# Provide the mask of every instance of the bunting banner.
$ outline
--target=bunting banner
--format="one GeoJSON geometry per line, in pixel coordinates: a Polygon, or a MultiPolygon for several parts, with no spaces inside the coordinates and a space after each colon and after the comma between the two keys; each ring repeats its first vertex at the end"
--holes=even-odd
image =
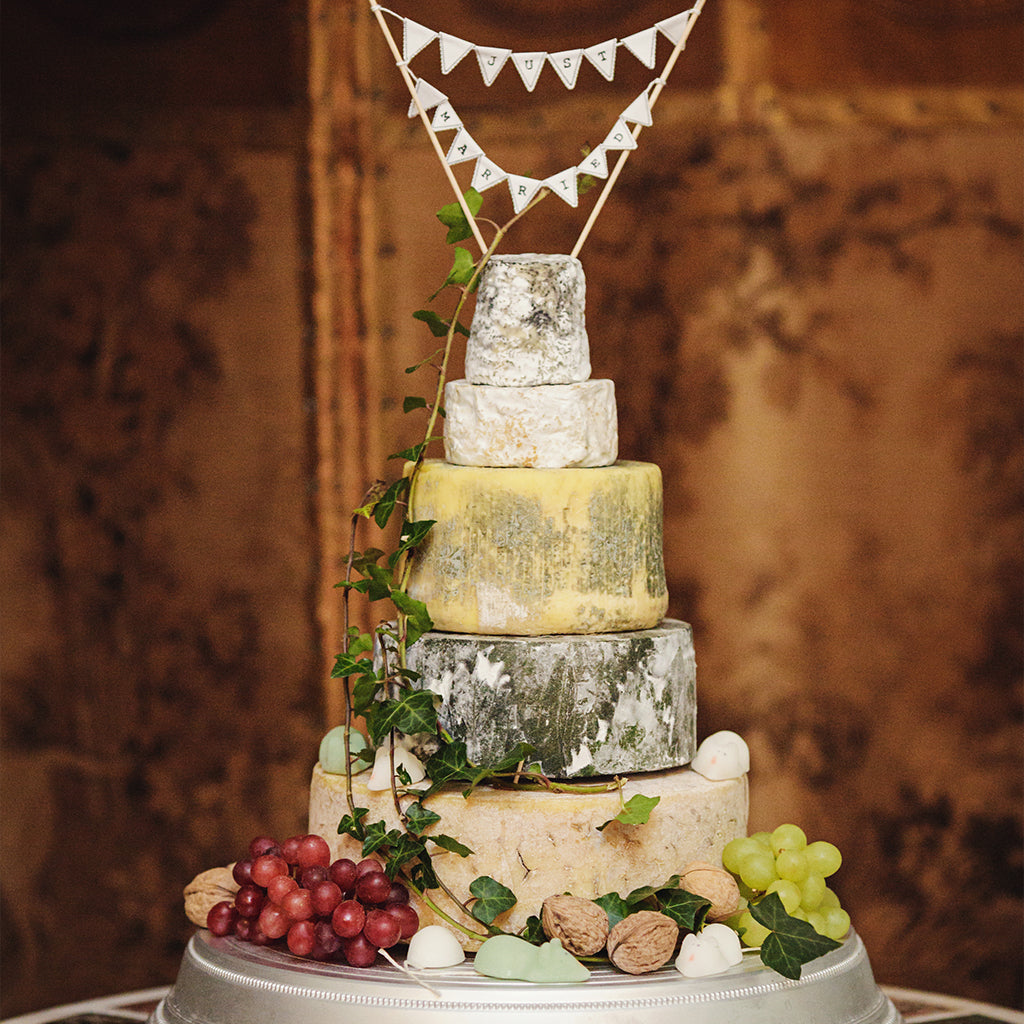
{"type": "Polygon", "coordinates": [[[490,87],[507,63],[511,63],[528,91],[533,91],[545,66],[549,66],[568,90],[575,87],[580,68],[585,62],[591,65],[608,81],[614,81],[617,51],[623,48],[647,68],[654,68],[657,58],[657,41],[661,36],[674,46],[682,39],[699,11],[697,6],[660,21],[649,27],[620,39],[612,39],[583,48],[553,52],[539,51],[517,52],[507,48],[480,45],[448,33],[436,31],[412,19],[403,17],[385,7],[374,3],[371,9],[396,19],[401,23],[402,61],[407,64],[434,42],[438,43],[441,73],[447,75],[471,52],[475,54],[483,82],[490,87]]]}
{"type": "MultiPolygon", "coordinates": [[[[462,120],[446,95],[423,79],[417,79],[414,93],[425,111],[433,111],[431,125],[435,132],[456,131],[444,159],[449,166],[475,161],[471,186],[481,192],[503,182],[507,184],[517,214],[544,186],[575,208],[579,204],[577,176],[586,175],[603,179],[609,176],[607,152],[636,149],[637,144],[632,125],[650,127],[653,123],[650,99],[651,91],[662,79],[655,79],[624,109],[600,144],[588,153],[580,163],[542,180],[508,173],[487,155],[464,126],[462,120]]],[[[415,100],[409,110],[410,118],[418,116],[415,100]]]]}

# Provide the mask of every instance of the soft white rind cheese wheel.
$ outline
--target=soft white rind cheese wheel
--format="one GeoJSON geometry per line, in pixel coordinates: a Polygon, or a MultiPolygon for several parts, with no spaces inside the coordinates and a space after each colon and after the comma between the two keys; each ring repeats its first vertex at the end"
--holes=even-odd
{"type": "MultiPolygon", "coordinates": [[[[519,930],[530,915],[538,915],[544,898],[565,892],[591,899],[612,891],[624,895],[645,885],[659,886],[694,860],[720,865],[722,849],[731,839],[746,835],[748,795],[746,778],[713,782],[685,768],[645,775],[625,783],[623,800],[637,794],[661,798],[645,825],[603,825],[621,810],[620,793],[572,794],[500,790],[481,785],[466,799],[458,785],[427,798],[426,807],[440,815],[442,820],[426,831],[452,836],[475,852],[465,858],[432,847],[432,862],[441,879],[462,899],[470,900],[469,884],[483,874],[508,886],[517,895],[518,903],[495,921],[504,930],[519,930]]],[[[312,774],[309,831],[325,838],[333,857],[361,858],[360,845],[350,837],[337,835],[338,821],[349,813],[345,775],[328,775],[317,765],[312,774]]],[[[390,827],[398,827],[391,794],[367,792],[363,774],[352,779],[355,805],[369,809],[368,823],[384,819],[390,827]]],[[[422,925],[443,923],[413,897],[422,925]]],[[[436,894],[446,912],[452,907],[441,894],[436,894]]],[[[468,950],[479,944],[460,937],[468,950]]]]}
{"type": "Polygon", "coordinates": [[[660,622],[668,606],[662,550],[662,490],[660,469],[651,463],[621,462],[603,468],[547,469],[462,467],[431,459],[423,464],[410,497],[410,518],[437,521],[416,556],[408,587],[410,595],[425,603],[437,629],[452,632],[530,636],[565,633],[600,633],[652,628],[660,622]]]}
{"type": "Polygon", "coordinates": [[[574,384],[521,387],[504,387],[472,384],[464,379],[446,384],[444,437],[446,461],[464,466],[565,468],[608,466],[616,461],[618,436],[614,383],[610,380],[591,380],[574,384]]]}
{"type": "Polygon", "coordinates": [[[407,650],[407,666],[421,675],[415,684],[441,695],[440,721],[454,740],[465,742],[470,762],[491,765],[521,741],[534,747],[528,760],[540,763],[544,774],[555,779],[589,775],[631,774],[687,765],[694,753],[696,724],[695,663],[691,626],[668,618],[653,629],[610,634],[510,637],[428,632],[407,650]]]}
{"type": "Polygon", "coordinates": [[[465,358],[466,378],[473,383],[512,386],[576,383],[590,377],[589,345],[585,327],[585,278],[579,261],[572,256],[541,254],[491,256],[481,276],[465,358]]]}

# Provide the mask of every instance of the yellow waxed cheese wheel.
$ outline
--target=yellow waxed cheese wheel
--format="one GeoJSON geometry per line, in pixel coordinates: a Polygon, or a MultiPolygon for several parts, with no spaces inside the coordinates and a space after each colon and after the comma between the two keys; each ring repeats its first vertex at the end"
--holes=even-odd
{"type": "MultiPolygon", "coordinates": [[[[646,885],[660,886],[695,860],[718,865],[725,845],[734,838],[746,835],[748,807],[747,777],[711,782],[687,767],[637,775],[625,783],[623,793],[568,793],[504,790],[480,785],[466,798],[461,785],[452,785],[426,799],[424,806],[442,817],[424,833],[452,836],[474,852],[466,858],[428,844],[436,873],[459,899],[470,900],[469,885],[480,876],[490,876],[514,891],[518,903],[494,922],[505,931],[518,931],[549,896],[565,892],[592,899],[613,891],[624,895],[646,885]],[[621,811],[622,802],[637,794],[660,799],[646,823],[637,825],[605,824],[621,811]]],[[[361,859],[361,845],[349,836],[336,833],[339,821],[350,813],[344,775],[325,774],[318,763],[312,774],[308,831],[322,836],[331,848],[331,856],[361,859]]],[[[390,829],[398,825],[391,792],[371,792],[366,789],[369,772],[352,778],[354,805],[368,809],[367,823],[385,820],[390,829]]],[[[423,925],[442,923],[420,900],[412,899],[423,925]]],[[[432,893],[442,910],[453,911],[453,905],[440,893],[432,893]]],[[[459,936],[467,950],[480,944],[459,936]]],[[[414,796],[403,796],[403,806],[413,802],[414,796]]]]}
{"type": "Polygon", "coordinates": [[[662,548],[662,480],[656,464],[623,461],[601,468],[489,468],[452,465],[429,459],[422,467],[410,497],[410,518],[437,521],[417,553],[408,589],[411,596],[425,603],[437,630],[478,634],[529,635],[612,632],[652,628],[660,622],[668,606],[662,548]]]}

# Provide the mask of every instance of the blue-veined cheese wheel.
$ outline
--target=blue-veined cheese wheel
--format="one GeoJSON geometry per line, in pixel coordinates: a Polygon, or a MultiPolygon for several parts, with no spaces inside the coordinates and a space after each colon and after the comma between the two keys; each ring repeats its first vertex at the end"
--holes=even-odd
{"type": "Polygon", "coordinates": [[[659,624],[668,606],[662,547],[662,479],[657,465],[623,461],[607,467],[550,469],[465,467],[428,459],[422,466],[410,496],[410,519],[437,521],[417,553],[408,585],[410,595],[426,604],[437,630],[478,634],[534,635],[617,632],[651,628],[659,624]]]}

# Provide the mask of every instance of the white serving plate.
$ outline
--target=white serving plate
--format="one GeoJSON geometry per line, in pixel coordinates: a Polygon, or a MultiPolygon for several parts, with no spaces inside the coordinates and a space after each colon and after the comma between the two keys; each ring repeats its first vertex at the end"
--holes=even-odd
{"type": "Polygon", "coordinates": [[[490,1024],[543,1024],[554,1020],[575,1024],[820,1024],[901,1024],[900,1015],[875,982],[863,943],[853,932],[840,948],[804,966],[801,978],[793,982],[764,967],[755,955],[747,955],[742,964],[712,978],[686,979],[671,966],[642,977],[627,976],[606,965],[595,968],[589,981],[581,984],[539,985],[482,978],[469,961],[453,969],[416,972],[423,984],[379,960],[379,966],[363,969],[307,961],[273,948],[256,946],[200,931],[189,942],[176,983],[149,1019],[149,1024],[490,1024]]]}

